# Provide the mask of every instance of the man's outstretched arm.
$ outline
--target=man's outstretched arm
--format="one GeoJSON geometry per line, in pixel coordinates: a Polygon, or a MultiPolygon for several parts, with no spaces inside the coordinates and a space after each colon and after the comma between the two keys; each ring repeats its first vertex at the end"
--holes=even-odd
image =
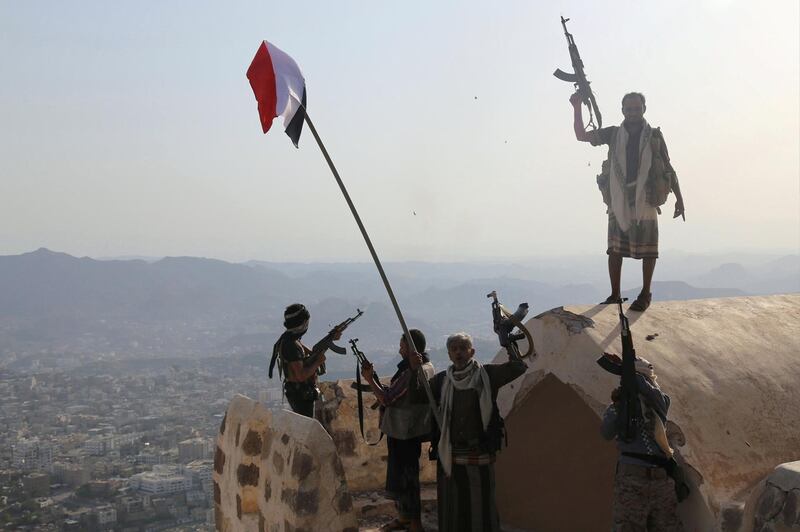
{"type": "Polygon", "coordinates": [[[574,115],[574,130],[577,140],[583,142],[589,142],[591,141],[589,133],[586,131],[582,115],[582,101],[579,93],[575,92],[570,98],[569,102],[573,105],[574,115]]]}

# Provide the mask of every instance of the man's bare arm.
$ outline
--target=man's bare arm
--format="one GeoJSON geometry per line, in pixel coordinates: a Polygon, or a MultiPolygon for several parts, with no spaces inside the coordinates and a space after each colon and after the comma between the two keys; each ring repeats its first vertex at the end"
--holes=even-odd
{"type": "Polygon", "coordinates": [[[673,218],[682,217],[685,222],[685,209],[683,197],[680,188],[677,178],[676,178],[673,184],[673,191],[676,197],[675,212],[674,210],[673,218]]]}
{"type": "Polygon", "coordinates": [[[305,367],[302,361],[293,361],[288,363],[286,375],[286,380],[292,382],[303,382],[309,379],[315,375],[318,367],[325,362],[325,355],[324,353],[315,359],[313,363],[305,367]]]}
{"type": "Polygon", "coordinates": [[[582,103],[580,95],[576,91],[570,98],[570,102],[573,106],[574,112],[574,130],[577,140],[583,142],[591,142],[590,134],[586,131],[582,115],[582,103]]]}

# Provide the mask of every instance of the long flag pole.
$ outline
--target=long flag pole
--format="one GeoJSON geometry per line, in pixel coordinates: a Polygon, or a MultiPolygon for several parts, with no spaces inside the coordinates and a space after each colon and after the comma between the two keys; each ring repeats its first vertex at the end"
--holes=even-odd
{"type": "MultiPolygon", "coordinates": [[[[321,150],[324,157],[344,197],[357,224],[372,257],[395,311],[403,331],[408,346],[413,346],[416,352],[416,348],[408,328],[387,277],[377,254],[352,200],[338,172],[306,110],[304,114],[304,119],[321,150]]],[[[441,418],[427,378],[420,366],[418,372],[428,398],[429,404],[439,427],[441,428],[441,418]]]]}

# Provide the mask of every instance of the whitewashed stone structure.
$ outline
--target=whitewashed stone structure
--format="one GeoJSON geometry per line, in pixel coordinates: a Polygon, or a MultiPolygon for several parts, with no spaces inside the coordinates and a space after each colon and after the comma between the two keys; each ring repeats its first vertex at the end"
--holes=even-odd
{"type": "Polygon", "coordinates": [[[220,427],[214,461],[214,492],[216,529],[223,532],[257,531],[262,532],[297,532],[306,531],[357,532],[357,521],[341,462],[332,439],[317,421],[284,410],[272,412],[262,404],[238,394],[231,402],[220,427]]]}
{"type": "MultiPolygon", "coordinates": [[[[748,532],[754,528],[753,516],[743,515],[745,504],[760,482],[779,464],[800,458],[800,295],[655,302],[644,314],[629,313],[636,353],[654,364],[662,388],[672,399],[667,429],[672,445],[685,465],[694,494],[679,507],[686,530],[748,532]]],[[[498,401],[509,431],[509,447],[500,454],[497,465],[497,496],[502,521],[521,530],[610,530],[612,487],[616,454],[614,443],[603,441],[599,434],[600,418],[619,379],[602,370],[595,361],[604,351],[621,353],[616,305],[554,309],[528,321],[539,355],[524,375],[500,391],[498,401]]]]}

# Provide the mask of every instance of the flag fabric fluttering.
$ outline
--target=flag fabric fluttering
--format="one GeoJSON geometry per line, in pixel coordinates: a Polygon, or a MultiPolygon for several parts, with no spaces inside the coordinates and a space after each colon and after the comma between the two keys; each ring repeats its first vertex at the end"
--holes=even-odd
{"type": "Polygon", "coordinates": [[[297,64],[290,56],[267,41],[263,41],[259,47],[253,60],[247,71],[247,76],[258,104],[258,109],[263,132],[267,133],[271,127],[273,119],[279,116],[283,118],[286,133],[297,148],[305,117],[306,95],[305,80],[297,64]]]}

